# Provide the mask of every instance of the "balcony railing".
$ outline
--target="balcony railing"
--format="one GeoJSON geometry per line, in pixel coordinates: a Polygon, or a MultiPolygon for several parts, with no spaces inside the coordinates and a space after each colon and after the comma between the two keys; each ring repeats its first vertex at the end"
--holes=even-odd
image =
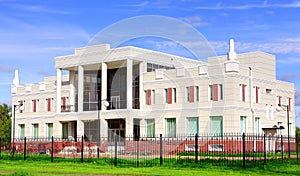
{"type": "Polygon", "coordinates": [[[75,105],[61,105],[61,112],[75,112],[75,105]]]}

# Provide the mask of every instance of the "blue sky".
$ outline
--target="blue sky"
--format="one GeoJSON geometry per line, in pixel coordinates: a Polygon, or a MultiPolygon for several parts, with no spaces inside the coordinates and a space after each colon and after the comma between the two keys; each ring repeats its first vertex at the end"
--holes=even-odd
{"type": "MultiPolygon", "coordinates": [[[[182,20],[201,32],[215,50],[218,55],[227,54],[229,38],[234,38],[236,42],[236,53],[255,51],[261,51],[275,54],[277,58],[277,79],[294,83],[297,90],[295,100],[297,107],[296,113],[298,126],[300,126],[300,74],[298,70],[300,66],[300,22],[299,18],[300,10],[300,1],[263,1],[259,0],[245,1],[228,0],[224,1],[185,0],[177,1],[166,0],[148,1],[116,1],[101,1],[91,0],[87,1],[59,0],[44,1],[32,0],[0,0],[0,103],[6,103],[11,104],[10,87],[13,79],[14,69],[19,69],[21,84],[41,82],[45,76],[55,75],[54,62],[54,57],[74,53],[74,48],[86,46],[92,37],[104,28],[121,20],[132,17],[143,15],[162,15],[182,20]]],[[[151,43],[149,39],[139,39],[128,43],[138,46],[185,56],[189,55],[184,52],[180,52],[174,43],[164,40],[153,39],[151,43]]]]}

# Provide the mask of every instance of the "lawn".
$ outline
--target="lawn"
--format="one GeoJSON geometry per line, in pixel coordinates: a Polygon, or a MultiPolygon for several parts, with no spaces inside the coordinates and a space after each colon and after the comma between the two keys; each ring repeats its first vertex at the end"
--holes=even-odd
{"type": "Polygon", "coordinates": [[[239,167],[213,166],[187,165],[183,166],[184,165],[171,166],[141,167],[137,168],[133,167],[115,167],[110,165],[98,163],[83,163],[61,162],[53,163],[44,161],[40,162],[34,161],[22,161],[0,160],[0,175],[85,175],[89,174],[90,175],[186,175],[184,176],[193,175],[274,175],[300,175],[300,165],[294,164],[277,164],[271,163],[267,165],[262,166],[253,168],[249,168],[245,170],[239,167]]]}

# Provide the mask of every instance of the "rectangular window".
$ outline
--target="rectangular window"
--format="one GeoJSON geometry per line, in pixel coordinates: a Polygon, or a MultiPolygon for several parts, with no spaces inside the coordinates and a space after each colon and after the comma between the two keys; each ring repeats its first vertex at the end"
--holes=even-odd
{"type": "MultiPolygon", "coordinates": [[[[280,129],[277,130],[277,133],[280,137],[282,134],[282,130],[280,129]]],[[[282,122],[277,122],[277,124],[278,128],[281,126],[282,126],[282,122]]]]}
{"type": "Polygon", "coordinates": [[[243,133],[247,133],[246,132],[247,126],[246,128],[247,123],[246,116],[240,116],[240,130],[241,134],[243,133]]]}
{"type": "Polygon", "coordinates": [[[282,104],[282,97],[281,96],[277,96],[277,102],[278,106],[281,106],[282,104]]]}
{"type": "Polygon", "coordinates": [[[197,86],[188,86],[190,87],[186,87],[186,102],[188,102],[192,103],[196,101],[197,103],[199,100],[199,87],[197,86]]]}
{"type": "Polygon", "coordinates": [[[261,98],[260,88],[256,86],[253,87],[254,94],[253,95],[255,103],[259,103],[262,101],[260,100],[261,98]]]}
{"type": "Polygon", "coordinates": [[[21,138],[21,139],[25,137],[25,124],[19,124],[19,138],[21,138]]]}
{"type": "Polygon", "coordinates": [[[176,137],[176,118],[167,118],[166,121],[166,137],[176,137]]]}
{"type": "Polygon", "coordinates": [[[210,117],[210,133],[216,136],[221,136],[223,133],[223,117],[221,116],[214,116],[210,117]]]}
{"type": "Polygon", "coordinates": [[[25,106],[26,108],[25,104],[25,100],[20,100],[19,103],[20,106],[19,106],[18,110],[20,114],[21,113],[25,112],[25,106]],[[19,108],[21,107],[22,105],[22,108],[19,108]]]}
{"type": "Polygon", "coordinates": [[[145,104],[148,105],[155,104],[155,90],[147,89],[149,90],[146,90],[144,91],[145,95],[145,104]]]}
{"type": "Polygon", "coordinates": [[[147,119],[146,122],[146,136],[148,137],[152,137],[150,138],[155,137],[155,120],[153,119],[147,119]]]}
{"type": "Polygon", "coordinates": [[[287,100],[288,102],[287,103],[289,111],[291,111],[291,107],[292,109],[291,104],[291,98],[288,98],[287,100]]]}
{"type": "Polygon", "coordinates": [[[37,124],[32,124],[32,136],[35,140],[36,139],[39,137],[39,125],[37,124]]]}
{"type": "Polygon", "coordinates": [[[170,104],[176,103],[176,88],[166,88],[165,87],[164,92],[165,103],[170,104]]]}
{"type": "Polygon", "coordinates": [[[61,110],[62,112],[66,112],[67,108],[67,97],[61,97],[61,110]]]}
{"type": "Polygon", "coordinates": [[[215,101],[219,101],[223,100],[223,85],[221,84],[212,84],[214,85],[209,85],[209,96],[210,96],[209,100],[215,101]]]}
{"type": "Polygon", "coordinates": [[[259,117],[255,117],[255,134],[259,134],[260,132],[260,118],[259,117]]]}
{"type": "Polygon", "coordinates": [[[53,104],[53,98],[46,98],[45,101],[45,111],[48,112],[52,111],[53,107],[52,102],[53,104]]]}
{"type": "Polygon", "coordinates": [[[247,94],[246,96],[247,92],[247,86],[244,84],[240,84],[240,99],[241,101],[246,102],[247,100],[246,101],[247,94]]]}
{"type": "Polygon", "coordinates": [[[272,94],[272,89],[268,89],[267,87],[266,92],[266,94],[272,94]]]}
{"type": "Polygon", "coordinates": [[[199,121],[198,117],[188,117],[187,120],[187,131],[189,136],[196,136],[194,135],[199,134],[199,121]]]}
{"type": "Polygon", "coordinates": [[[67,139],[68,137],[68,123],[62,123],[62,137],[63,139],[67,139]]]}
{"type": "Polygon", "coordinates": [[[33,101],[32,99],[31,106],[31,111],[34,112],[38,112],[39,106],[39,100],[38,99],[34,99],[33,101]]]}
{"type": "Polygon", "coordinates": [[[53,135],[53,123],[47,123],[46,126],[46,136],[49,140],[53,135]]]}

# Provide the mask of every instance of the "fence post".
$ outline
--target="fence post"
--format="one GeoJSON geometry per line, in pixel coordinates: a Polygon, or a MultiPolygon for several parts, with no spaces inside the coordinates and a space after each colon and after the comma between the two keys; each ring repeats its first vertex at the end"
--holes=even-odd
{"type": "Polygon", "coordinates": [[[266,164],[266,137],[265,133],[263,137],[264,143],[264,164],[266,164]]]}
{"type": "Polygon", "coordinates": [[[163,153],[162,148],[163,150],[162,145],[162,134],[160,134],[160,165],[162,165],[163,161],[163,153]]]}
{"type": "Polygon", "coordinates": [[[196,134],[195,137],[195,163],[198,163],[198,134],[196,134]]]}
{"type": "Polygon", "coordinates": [[[2,143],[2,139],[0,137],[0,160],[1,158],[1,153],[2,143]]]}
{"type": "Polygon", "coordinates": [[[26,137],[24,137],[24,160],[26,160],[26,137]]]}
{"type": "Polygon", "coordinates": [[[115,151],[114,160],[114,165],[117,166],[117,136],[118,135],[114,134],[114,138],[115,144],[114,142],[115,146],[114,144],[115,148],[114,153],[115,151]]]}
{"type": "Polygon", "coordinates": [[[83,159],[84,149],[84,137],[82,135],[82,139],[80,140],[82,140],[81,151],[81,163],[83,163],[83,159]]]}
{"type": "Polygon", "coordinates": [[[136,166],[139,167],[139,135],[137,138],[137,161],[136,166]]]}
{"type": "Polygon", "coordinates": [[[246,169],[245,157],[246,153],[245,137],[245,133],[242,134],[242,138],[243,152],[243,169],[246,169]]]}
{"type": "Polygon", "coordinates": [[[283,147],[284,149],[283,144],[283,136],[281,134],[281,151],[282,163],[283,165],[283,147]]]}
{"type": "Polygon", "coordinates": [[[53,162],[53,158],[54,148],[54,138],[52,135],[51,140],[51,162],[53,162]]]}
{"type": "Polygon", "coordinates": [[[300,135],[299,137],[298,133],[296,133],[296,153],[297,159],[297,163],[298,165],[299,155],[299,141],[300,135]]]}

